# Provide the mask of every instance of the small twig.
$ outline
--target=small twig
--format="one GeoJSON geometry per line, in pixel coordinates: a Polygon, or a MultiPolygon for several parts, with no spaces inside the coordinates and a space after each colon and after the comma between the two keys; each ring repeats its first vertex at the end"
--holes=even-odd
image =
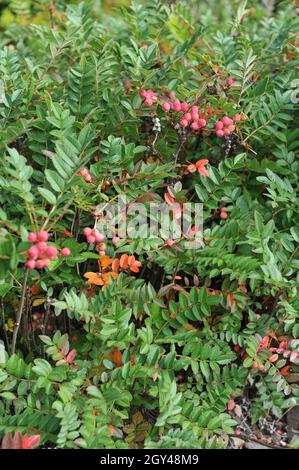
{"type": "Polygon", "coordinates": [[[255,438],[248,437],[247,435],[240,433],[242,434],[238,434],[238,436],[232,436],[235,437],[239,438],[247,442],[253,442],[261,445],[262,446],[274,449],[285,449],[285,447],[277,445],[266,443],[263,442],[255,438]]]}
{"type": "Polygon", "coordinates": [[[16,343],[18,333],[22,317],[24,306],[26,296],[27,284],[29,271],[27,268],[25,271],[23,286],[19,309],[18,312],[15,324],[14,323],[14,328],[12,341],[11,352],[13,354],[15,353],[16,343]]]}
{"type": "Polygon", "coordinates": [[[55,10],[55,6],[53,2],[51,2],[49,9],[50,19],[51,23],[51,27],[52,29],[56,29],[56,25],[54,17],[55,10]]]}
{"type": "Polygon", "coordinates": [[[10,355],[10,346],[6,329],[5,316],[4,303],[2,298],[1,300],[1,307],[2,317],[3,325],[4,337],[6,345],[7,350],[10,355]]]}

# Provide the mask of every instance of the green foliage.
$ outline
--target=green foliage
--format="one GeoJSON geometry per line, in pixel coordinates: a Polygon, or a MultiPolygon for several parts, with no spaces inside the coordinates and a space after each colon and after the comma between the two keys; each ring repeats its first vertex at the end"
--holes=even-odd
{"type": "Polygon", "coordinates": [[[296,38],[299,22],[293,2],[215,1],[179,0],[175,2],[147,1],[62,1],[49,12],[49,1],[6,1],[0,12],[1,45],[0,62],[0,326],[7,352],[0,366],[0,437],[15,431],[40,433],[44,445],[60,448],[225,448],[244,416],[227,405],[233,401],[241,406],[245,391],[250,391],[252,424],[262,417],[281,419],[290,408],[299,405],[298,247],[299,235],[298,200],[298,82],[295,72],[299,62],[296,38]],[[165,233],[136,239],[129,234],[116,243],[107,238],[105,249],[87,242],[82,230],[100,223],[99,203],[106,207],[124,194],[128,205],[143,203],[147,210],[153,202],[201,203],[203,216],[203,246],[187,250],[185,232],[171,246],[165,233]],[[141,91],[151,89],[168,100],[172,93],[182,102],[199,106],[201,115],[208,121],[203,131],[183,131],[175,112],[162,112],[161,104],[145,107],[141,91]],[[30,270],[28,284],[23,285],[29,233],[42,229],[50,234],[49,243],[59,249],[70,248],[71,256],[52,260],[48,268],[30,270]],[[242,115],[229,137],[216,137],[215,121],[238,114],[242,115]],[[136,270],[110,264],[130,254],[142,265],[136,270]],[[189,170],[189,165],[208,158],[209,176],[189,170]],[[10,350],[17,332],[17,351],[10,350]],[[108,257],[107,266],[102,266],[103,250],[108,257]],[[88,286],[85,274],[95,274],[88,286]],[[236,83],[228,87],[227,78],[232,76],[236,83]],[[15,323],[21,310],[20,326],[15,323]],[[224,207],[228,217],[220,217],[224,207]]]}

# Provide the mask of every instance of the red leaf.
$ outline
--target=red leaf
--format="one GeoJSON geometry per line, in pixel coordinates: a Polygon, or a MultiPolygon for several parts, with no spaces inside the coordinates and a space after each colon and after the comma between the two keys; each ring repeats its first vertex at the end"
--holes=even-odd
{"type": "Polygon", "coordinates": [[[32,449],[37,446],[40,441],[41,437],[40,435],[36,435],[28,436],[28,434],[26,433],[23,438],[22,447],[20,448],[25,449],[32,449]]]}

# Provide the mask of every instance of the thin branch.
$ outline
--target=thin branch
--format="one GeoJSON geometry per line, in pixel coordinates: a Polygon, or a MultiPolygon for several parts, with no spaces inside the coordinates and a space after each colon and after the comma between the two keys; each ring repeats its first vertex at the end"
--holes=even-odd
{"type": "Polygon", "coordinates": [[[14,328],[12,341],[11,352],[13,354],[15,353],[16,343],[17,338],[20,325],[22,317],[24,306],[26,295],[27,286],[29,271],[27,268],[25,271],[24,279],[20,304],[14,328]]]}
{"type": "Polygon", "coordinates": [[[2,317],[3,325],[4,337],[6,345],[7,350],[10,355],[10,346],[6,329],[5,316],[4,303],[2,298],[1,300],[1,307],[2,317]]]}

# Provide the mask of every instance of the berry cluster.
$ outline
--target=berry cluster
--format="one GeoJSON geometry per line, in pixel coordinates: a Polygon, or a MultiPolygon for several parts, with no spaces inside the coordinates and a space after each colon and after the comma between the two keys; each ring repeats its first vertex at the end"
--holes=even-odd
{"type": "Polygon", "coordinates": [[[104,238],[105,238],[103,234],[101,234],[96,228],[92,228],[86,227],[83,229],[83,233],[86,237],[87,242],[90,244],[103,242],[104,238]]]}
{"type": "Polygon", "coordinates": [[[148,107],[158,103],[159,98],[162,105],[163,111],[168,112],[173,111],[176,113],[184,113],[180,120],[180,125],[184,128],[190,126],[191,129],[195,131],[200,129],[206,126],[207,124],[206,120],[200,117],[199,112],[199,106],[194,105],[190,108],[187,102],[180,102],[178,98],[171,97],[170,100],[161,97],[152,90],[142,90],[139,95],[144,98],[143,104],[148,107]]]}
{"type": "Polygon", "coordinates": [[[79,174],[84,178],[85,182],[89,183],[92,182],[93,177],[92,176],[86,168],[82,168],[79,170],[79,174]]]}
{"type": "Polygon", "coordinates": [[[228,136],[235,130],[235,126],[232,119],[226,116],[225,116],[220,120],[222,121],[217,121],[215,125],[216,133],[217,136],[219,137],[228,136]]]}
{"type": "Polygon", "coordinates": [[[198,106],[194,105],[188,111],[188,104],[184,102],[180,103],[181,111],[183,111],[183,109],[187,108],[187,112],[185,113],[180,121],[181,126],[184,128],[190,126],[191,129],[195,131],[206,126],[207,124],[206,120],[202,118],[199,117],[199,110],[198,106]]]}
{"type": "Polygon", "coordinates": [[[158,100],[158,96],[154,91],[150,89],[151,90],[143,90],[140,92],[140,96],[145,99],[144,100],[143,102],[145,106],[149,107],[153,105],[154,101],[156,101],[158,100]]]}
{"type": "MultiPolygon", "coordinates": [[[[189,128],[193,131],[198,131],[207,126],[206,114],[200,111],[197,105],[190,106],[187,102],[180,102],[180,100],[176,98],[174,94],[170,94],[167,99],[165,96],[160,96],[151,89],[147,90],[141,90],[140,95],[143,99],[143,104],[149,107],[153,105],[157,107],[160,102],[162,108],[165,113],[172,111],[176,113],[182,113],[180,117],[179,124],[183,129],[189,128]]],[[[235,129],[234,121],[242,121],[245,117],[240,114],[236,114],[231,118],[225,116],[220,120],[215,123],[215,130],[217,137],[226,137],[233,133],[235,129]]],[[[161,128],[159,119],[155,117],[153,118],[154,126],[154,131],[160,132],[161,128]]],[[[231,87],[236,81],[232,78],[227,78],[227,85],[231,87]]]]}
{"type": "MultiPolygon", "coordinates": [[[[47,244],[48,239],[49,235],[46,231],[42,230],[37,233],[30,232],[28,236],[28,240],[33,244],[24,255],[29,259],[25,264],[27,268],[31,270],[36,269],[42,269],[48,267],[51,261],[55,259],[58,255],[58,251],[56,247],[47,244]]],[[[64,257],[70,256],[71,253],[68,247],[61,250],[61,255],[64,257]]]]}

